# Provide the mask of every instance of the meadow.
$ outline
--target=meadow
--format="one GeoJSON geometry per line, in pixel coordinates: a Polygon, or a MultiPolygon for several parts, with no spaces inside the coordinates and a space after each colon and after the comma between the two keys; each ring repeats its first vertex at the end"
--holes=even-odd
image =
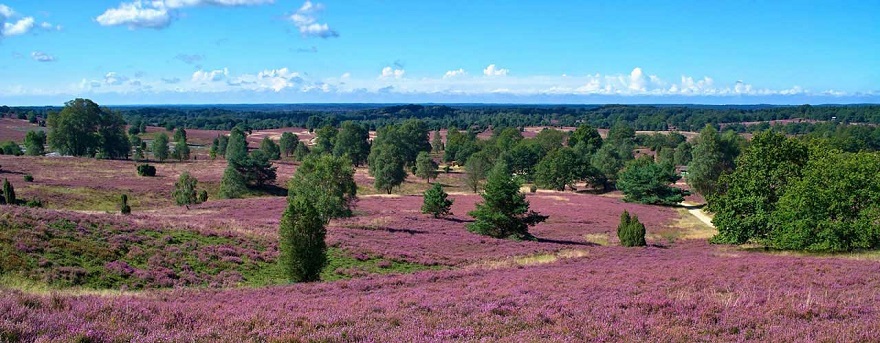
{"type": "MultiPolygon", "coordinates": [[[[20,198],[40,198],[45,208],[0,205],[0,342],[98,342],[213,341],[292,342],[663,341],[880,341],[879,265],[874,255],[831,255],[781,254],[758,249],[707,243],[716,231],[682,208],[625,203],[620,193],[525,191],[532,208],[550,218],[531,229],[535,241],[504,240],[469,233],[464,226],[474,219],[467,215],[481,198],[469,190],[459,169],[438,176],[453,200],[452,215],[439,219],[419,212],[423,192],[430,184],[412,176],[391,195],[377,193],[365,168],[357,168],[358,197],[352,218],[333,219],[327,227],[329,263],[318,283],[288,284],[278,268],[278,225],[287,197],[256,191],[239,200],[215,198],[226,162],[201,155],[193,161],[156,163],[157,177],[138,177],[134,161],[60,157],[0,156],[0,176],[14,183],[20,198]],[[175,206],[170,196],[175,179],[186,170],[210,193],[207,202],[187,207],[175,206]],[[615,232],[621,211],[637,214],[647,228],[647,247],[621,248],[615,232]],[[132,215],[118,215],[118,198],[129,194],[132,215]],[[21,180],[26,173],[34,177],[33,183],[21,180]]],[[[286,158],[278,162],[278,186],[283,187],[299,164],[286,158]]],[[[221,131],[191,130],[192,144],[204,148],[221,131]]],[[[284,129],[255,130],[248,140],[254,148],[264,136],[277,138],[284,129]]],[[[292,129],[305,143],[315,138],[302,129],[292,129]]]]}

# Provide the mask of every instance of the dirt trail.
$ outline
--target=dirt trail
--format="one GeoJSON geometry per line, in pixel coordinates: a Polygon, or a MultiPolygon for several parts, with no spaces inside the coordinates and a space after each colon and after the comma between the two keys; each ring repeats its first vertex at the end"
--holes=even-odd
{"type": "Polygon", "coordinates": [[[689,213],[691,214],[710,227],[714,228],[714,225],[712,223],[712,218],[707,215],[702,209],[699,204],[688,202],[680,202],[681,205],[686,207],[689,213]]]}

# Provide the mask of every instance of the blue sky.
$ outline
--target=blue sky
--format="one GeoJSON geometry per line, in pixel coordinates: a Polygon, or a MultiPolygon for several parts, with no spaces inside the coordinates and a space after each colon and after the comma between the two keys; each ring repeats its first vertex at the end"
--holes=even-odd
{"type": "Polygon", "coordinates": [[[436,1],[349,0],[303,1],[275,0],[0,0],[0,105],[57,105],[76,97],[88,97],[102,104],[363,102],[624,103],[801,104],[880,102],[880,2],[876,1],[436,1]]]}

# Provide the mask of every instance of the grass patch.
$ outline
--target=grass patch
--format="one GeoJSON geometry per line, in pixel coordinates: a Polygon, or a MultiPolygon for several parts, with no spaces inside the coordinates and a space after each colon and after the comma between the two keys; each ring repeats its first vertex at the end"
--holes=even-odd
{"type": "Polygon", "coordinates": [[[584,240],[591,243],[602,246],[610,246],[610,240],[608,234],[600,233],[595,233],[593,234],[587,234],[583,235],[584,240]]]}
{"type": "MultiPolygon", "coordinates": [[[[411,273],[426,270],[437,270],[445,267],[439,266],[429,266],[408,262],[391,260],[375,257],[355,256],[340,248],[330,247],[328,251],[328,264],[321,272],[321,281],[331,281],[342,280],[371,275],[411,273]]],[[[242,285],[248,287],[256,287],[287,284],[288,280],[283,275],[280,265],[274,261],[270,263],[263,263],[257,268],[243,275],[246,280],[242,285]]]]}

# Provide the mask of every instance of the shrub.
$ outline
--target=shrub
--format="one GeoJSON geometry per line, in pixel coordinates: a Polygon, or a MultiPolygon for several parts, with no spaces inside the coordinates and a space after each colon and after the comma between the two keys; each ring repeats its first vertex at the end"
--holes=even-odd
{"type": "Polygon", "coordinates": [[[4,179],[3,186],[3,198],[4,203],[13,205],[17,204],[16,196],[15,193],[14,188],[11,183],[9,183],[8,179],[4,179]]]}
{"type": "Polygon", "coordinates": [[[199,192],[198,198],[198,202],[201,203],[206,202],[208,199],[208,194],[206,190],[203,190],[199,192]]]}
{"type": "Polygon", "coordinates": [[[25,206],[33,208],[42,208],[44,205],[42,201],[39,199],[36,198],[28,200],[25,204],[25,206]]]}
{"type": "Polygon", "coordinates": [[[528,227],[533,226],[549,218],[529,209],[529,204],[524,195],[520,191],[520,184],[511,177],[509,170],[505,164],[500,163],[490,172],[484,193],[482,194],[483,202],[477,204],[475,210],[467,213],[476,220],[467,225],[467,229],[472,232],[498,238],[526,239],[531,240],[535,238],[528,232],[528,227]]]}
{"type": "Polygon", "coordinates": [[[619,224],[617,228],[617,234],[622,246],[629,247],[642,246],[646,246],[645,236],[646,232],[645,227],[639,220],[637,215],[630,216],[629,211],[624,211],[621,215],[619,224]]]}
{"type": "Polygon", "coordinates": [[[191,176],[188,172],[183,172],[174,186],[174,190],[172,194],[178,206],[188,206],[192,204],[196,204],[198,201],[196,190],[198,182],[196,178],[191,176]]]}
{"type": "Polygon", "coordinates": [[[139,176],[141,176],[152,177],[156,175],[156,169],[155,167],[148,164],[141,164],[137,166],[137,172],[139,176]]]}
{"type": "Polygon", "coordinates": [[[423,201],[423,205],[420,212],[427,214],[431,214],[436,218],[451,214],[450,208],[453,203],[452,200],[447,199],[448,195],[442,188],[442,186],[438,183],[434,183],[433,187],[424,192],[423,201]]]}
{"type": "Polygon", "coordinates": [[[537,189],[537,186],[535,184],[531,184],[533,185],[530,185],[529,189],[531,193],[536,193],[537,189]]]}
{"type": "Polygon", "coordinates": [[[279,234],[280,238],[279,249],[279,260],[285,276],[292,282],[310,282],[319,280],[321,271],[327,263],[327,257],[326,252],[327,248],[325,240],[326,232],[324,221],[319,213],[306,197],[302,195],[298,195],[289,200],[288,205],[280,221],[279,234]]]}
{"type": "Polygon", "coordinates": [[[121,214],[127,215],[131,213],[131,208],[128,204],[128,197],[125,193],[121,195],[120,208],[121,214]]]}
{"type": "Polygon", "coordinates": [[[245,181],[241,174],[230,164],[225,170],[220,183],[220,187],[218,197],[224,199],[233,199],[242,197],[247,191],[247,189],[245,181]]]}
{"type": "Polygon", "coordinates": [[[34,177],[30,174],[25,174],[23,178],[25,182],[34,182],[34,177]]]}

